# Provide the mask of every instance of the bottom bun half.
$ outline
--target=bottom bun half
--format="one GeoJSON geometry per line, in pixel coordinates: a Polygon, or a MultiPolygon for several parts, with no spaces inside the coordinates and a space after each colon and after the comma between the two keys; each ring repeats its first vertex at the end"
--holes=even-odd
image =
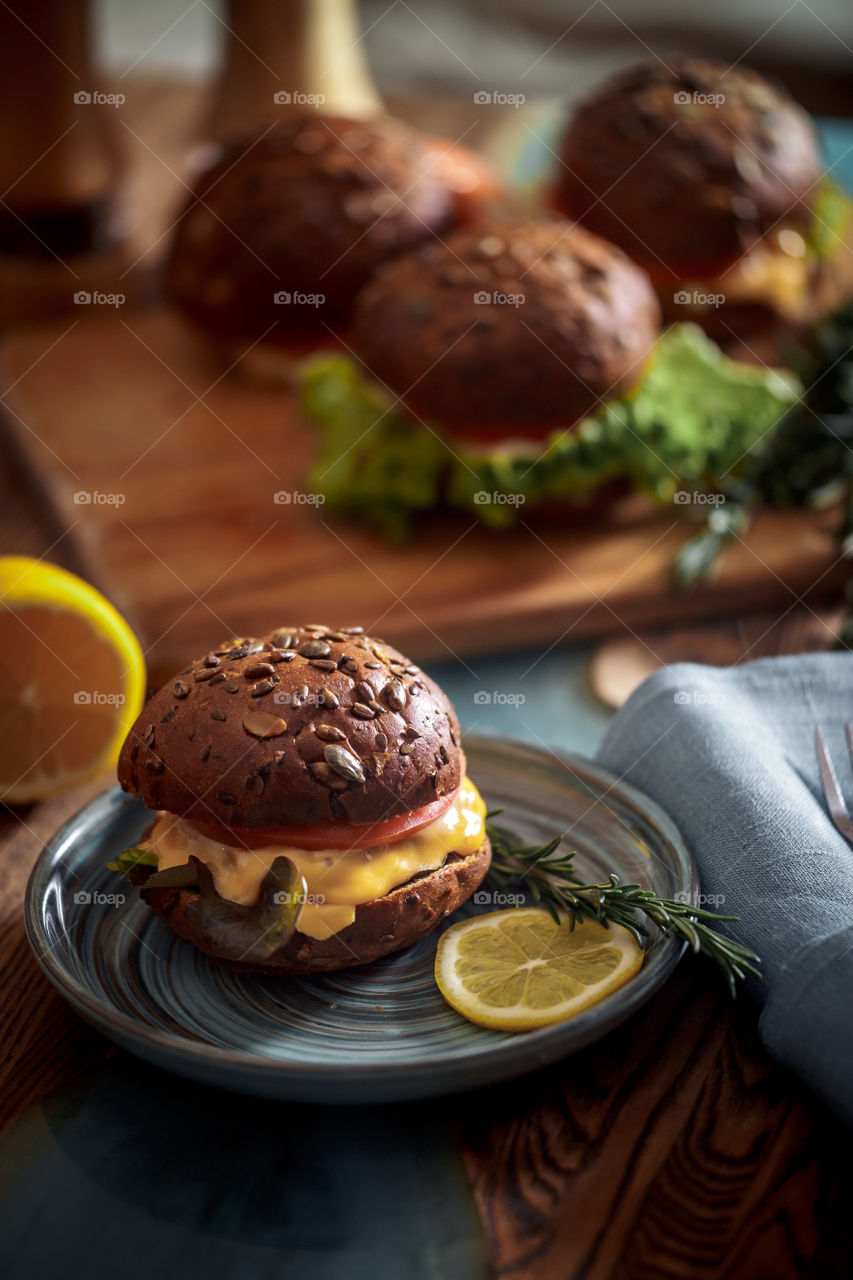
{"type": "MultiPolygon", "coordinates": [[[[362,965],[409,946],[424,937],[471,896],[486,876],[491,860],[491,848],[487,837],[475,852],[464,856],[451,852],[440,868],[414,877],[382,897],[357,906],[353,923],[329,938],[321,940],[296,932],[265,960],[242,964],[229,960],[236,968],[302,975],[362,965]]],[[[150,907],[177,934],[215,958],[224,960],[194,930],[187,908],[200,897],[197,890],[185,888],[142,888],[142,896],[150,907]]]]}

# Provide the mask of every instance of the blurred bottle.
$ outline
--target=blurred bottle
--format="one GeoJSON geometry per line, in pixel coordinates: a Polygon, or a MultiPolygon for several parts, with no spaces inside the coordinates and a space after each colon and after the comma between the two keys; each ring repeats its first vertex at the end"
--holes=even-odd
{"type": "Polygon", "coordinates": [[[280,0],[228,0],[223,20],[227,32],[223,65],[206,131],[208,138],[221,139],[257,125],[280,118],[284,111],[320,108],[324,113],[363,118],[382,113],[382,103],[366,62],[355,0],[293,0],[283,5],[280,0]]]}
{"type": "Polygon", "coordinates": [[[7,0],[0,12],[0,254],[38,259],[64,257],[107,247],[113,239],[111,224],[115,191],[121,172],[109,106],[97,101],[98,88],[91,64],[88,0],[7,0]]]}

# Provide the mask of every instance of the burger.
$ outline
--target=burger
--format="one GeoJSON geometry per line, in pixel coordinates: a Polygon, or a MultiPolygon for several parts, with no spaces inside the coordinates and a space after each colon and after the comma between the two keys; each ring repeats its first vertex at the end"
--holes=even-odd
{"type": "Polygon", "coordinates": [[[395,255],[478,215],[479,201],[498,197],[500,190],[483,163],[464,149],[436,140],[392,119],[361,121],[315,114],[290,116],[275,125],[224,144],[200,177],[175,229],[165,267],[165,291],[172,301],[202,330],[222,344],[241,346],[266,338],[297,352],[330,342],[330,333],[348,327],[354,298],[376,269],[395,255]]]}
{"type": "Polygon", "coordinates": [[[367,963],[418,941],[471,896],[486,875],[491,857],[482,799],[467,775],[454,708],[435,683],[400,653],[353,626],[339,630],[311,625],[282,627],[262,638],[234,638],[191,664],[151,698],[124,741],[118,764],[118,781],[153,813],[144,839],[109,864],[139,884],[145,901],[176,933],[216,959],[280,973],[305,974],[367,963]]]}
{"type": "Polygon", "coordinates": [[[646,270],[655,284],[666,318],[696,318],[710,333],[723,336],[778,333],[776,347],[786,334],[807,330],[853,293],[853,262],[845,237],[850,224],[850,203],[825,174],[812,120],[785,92],[753,71],[703,58],[681,57],[638,63],[608,80],[576,109],[559,146],[561,165],[552,198],[558,210],[618,245],[646,270]]]}
{"type": "Polygon", "coordinates": [[[329,508],[360,515],[398,536],[416,512],[444,506],[467,510],[490,524],[510,523],[520,510],[598,502],[607,485],[626,481],[667,502],[684,484],[705,488],[770,428],[798,394],[796,378],[728,360],[695,325],[679,325],[662,334],[660,309],[649,275],[618,247],[566,220],[516,217],[460,228],[387,264],[362,291],[355,305],[348,352],[311,359],[300,372],[303,413],[317,431],[318,453],[309,483],[323,494],[329,508]]]}

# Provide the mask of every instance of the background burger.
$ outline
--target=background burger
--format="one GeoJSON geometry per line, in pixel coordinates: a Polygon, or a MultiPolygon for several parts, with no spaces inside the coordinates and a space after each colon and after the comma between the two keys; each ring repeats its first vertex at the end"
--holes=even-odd
{"type": "Polygon", "coordinates": [[[651,274],[667,318],[697,318],[708,331],[723,337],[764,333],[779,349],[786,333],[809,328],[853,293],[853,260],[845,240],[850,220],[849,202],[825,174],[811,118],[782,90],[752,71],[706,59],[680,56],[637,64],[609,79],[577,108],[559,146],[561,162],[553,198],[558,210],[619,245],[651,274]]]}
{"type": "Polygon", "coordinates": [[[316,358],[301,373],[305,415],[319,428],[319,455],[310,481],[333,508],[356,512],[398,534],[412,513],[444,504],[467,509],[490,523],[511,522],[520,507],[586,503],[614,478],[624,479],[668,502],[680,487],[708,487],[771,427],[796,396],[796,380],[729,361],[697,327],[681,325],[661,335],[659,306],[648,275],[619,248],[567,221],[512,218],[457,230],[387,264],[363,290],[355,305],[349,355],[316,358]]]}
{"type": "Polygon", "coordinates": [[[119,782],[154,812],[153,823],[138,848],[125,851],[112,866],[141,884],[145,901],[173,930],[214,957],[286,973],[307,973],[366,963],[421,939],[474,892],[488,870],[491,854],[485,831],[485,806],[466,773],[454,709],[435,683],[396,651],[352,628],[336,630],[318,626],[284,627],[261,639],[234,639],[194,663],[152,697],[127,736],[118,763],[119,782]]]}
{"type": "Polygon", "coordinates": [[[430,137],[392,119],[358,121],[315,113],[290,116],[270,129],[237,138],[222,147],[214,164],[203,172],[176,228],[165,270],[166,292],[209,335],[227,343],[250,343],[265,337],[298,352],[332,341],[330,332],[347,328],[355,295],[379,266],[401,252],[478,215],[480,201],[499,197],[500,191],[483,162],[465,149],[430,137]]]}

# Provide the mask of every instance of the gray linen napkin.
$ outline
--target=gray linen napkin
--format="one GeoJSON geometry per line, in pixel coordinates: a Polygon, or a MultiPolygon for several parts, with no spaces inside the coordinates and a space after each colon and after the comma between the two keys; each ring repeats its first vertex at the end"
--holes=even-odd
{"type": "Polygon", "coordinates": [[[659,802],[680,829],[698,862],[702,894],[721,902],[703,904],[741,919],[725,931],[761,956],[764,981],[749,984],[760,1004],[759,1031],[768,1052],[799,1075],[828,1105],[853,1125],[853,850],[830,822],[821,786],[815,744],[815,725],[821,725],[851,812],[853,808],[853,775],[843,725],[853,719],[853,653],[836,653],[765,659],[727,670],[686,663],[662,669],[641,684],[610,724],[598,756],[601,762],[659,802]]]}

